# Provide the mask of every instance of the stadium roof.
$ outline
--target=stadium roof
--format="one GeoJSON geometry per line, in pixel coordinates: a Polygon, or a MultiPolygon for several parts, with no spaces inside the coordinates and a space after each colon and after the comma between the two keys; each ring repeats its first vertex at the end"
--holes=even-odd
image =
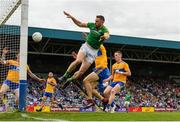
{"type": "MultiPolygon", "coordinates": [[[[156,39],[145,38],[133,37],[127,36],[111,35],[109,39],[104,43],[115,44],[123,44],[128,45],[141,46],[154,47],[163,48],[180,49],[180,40],[179,42],[177,41],[164,40],[156,39]]],[[[35,32],[41,32],[43,36],[44,37],[58,39],[60,39],[72,41],[72,40],[77,41],[81,41],[82,43],[83,39],[82,36],[82,32],[70,31],[65,30],[51,29],[45,28],[29,27],[29,31],[28,35],[30,36],[35,32]]],[[[17,26],[9,26],[12,27],[15,31],[14,27],[20,28],[17,26]]],[[[10,31],[6,30],[8,31],[3,30],[3,32],[9,33],[10,31]]],[[[0,33],[2,33],[2,28],[0,28],[0,33]]]]}
{"type": "MultiPolygon", "coordinates": [[[[155,47],[164,48],[180,49],[180,40],[179,42],[177,41],[164,40],[156,39],[143,38],[135,37],[125,36],[111,35],[107,42],[105,43],[116,44],[124,44],[128,45],[143,46],[155,47]]],[[[43,36],[43,37],[59,39],[80,41],[83,41],[82,34],[82,32],[71,31],[63,30],[52,29],[42,28],[30,27],[29,30],[29,36],[30,36],[35,32],[41,32],[43,36]]]]}

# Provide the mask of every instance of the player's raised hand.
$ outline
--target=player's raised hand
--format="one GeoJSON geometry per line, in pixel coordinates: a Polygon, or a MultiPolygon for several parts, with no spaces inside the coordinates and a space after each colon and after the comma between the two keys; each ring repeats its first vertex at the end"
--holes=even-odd
{"type": "Polygon", "coordinates": [[[77,57],[77,53],[74,51],[71,53],[73,58],[76,59],[77,57]]]}
{"type": "Polygon", "coordinates": [[[101,42],[102,41],[106,40],[106,37],[104,35],[100,37],[101,42]]]}
{"type": "Polygon", "coordinates": [[[100,41],[103,41],[108,39],[109,37],[109,33],[103,33],[105,34],[100,37],[100,41]]]}
{"type": "Polygon", "coordinates": [[[72,16],[68,13],[65,11],[62,12],[68,17],[66,18],[72,18],[72,16]]]}
{"type": "Polygon", "coordinates": [[[3,54],[7,54],[9,51],[7,47],[3,48],[3,52],[2,50],[3,54]]]}

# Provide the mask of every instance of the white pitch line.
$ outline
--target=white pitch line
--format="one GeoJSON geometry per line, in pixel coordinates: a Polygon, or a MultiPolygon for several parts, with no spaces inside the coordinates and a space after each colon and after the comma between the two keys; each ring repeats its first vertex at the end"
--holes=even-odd
{"type": "Polygon", "coordinates": [[[67,120],[57,119],[47,119],[38,117],[34,117],[30,116],[25,113],[21,113],[21,116],[25,118],[36,119],[34,120],[45,121],[54,121],[59,122],[57,121],[62,122],[69,122],[67,120]]]}

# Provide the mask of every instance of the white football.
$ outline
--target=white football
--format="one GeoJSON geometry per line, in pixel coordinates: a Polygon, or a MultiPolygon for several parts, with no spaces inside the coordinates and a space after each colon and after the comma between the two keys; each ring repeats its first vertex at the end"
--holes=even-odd
{"type": "Polygon", "coordinates": [[[40,42],[42,39],[42,34],[39,32],[35,32],[34,34],[33,32],[32,38],[34,41],[35,42],[40,42]]]}

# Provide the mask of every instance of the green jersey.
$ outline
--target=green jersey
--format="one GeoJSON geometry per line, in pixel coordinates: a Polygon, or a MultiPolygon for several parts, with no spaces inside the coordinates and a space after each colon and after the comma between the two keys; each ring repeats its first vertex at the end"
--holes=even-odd
{"type": "Polygon", "coordinates": [[[125,97],[125,101],[126,101],[130,102],[131,98],[132,97],[128,94],[126,94],[125,97]]]}
{"type": "Polygon", "coordinates": [[[103,43],[103,41],[99,41],[101,36],[105,34],[103,33],[110,32],[108,30],[104,25],[98,29],[96,27],[95,23],[88,23],[87,26],[90,30],[90,32],[86,38],[86,42],[93,48],[95,49],[99,49],[101,44],[103,43]]]}

